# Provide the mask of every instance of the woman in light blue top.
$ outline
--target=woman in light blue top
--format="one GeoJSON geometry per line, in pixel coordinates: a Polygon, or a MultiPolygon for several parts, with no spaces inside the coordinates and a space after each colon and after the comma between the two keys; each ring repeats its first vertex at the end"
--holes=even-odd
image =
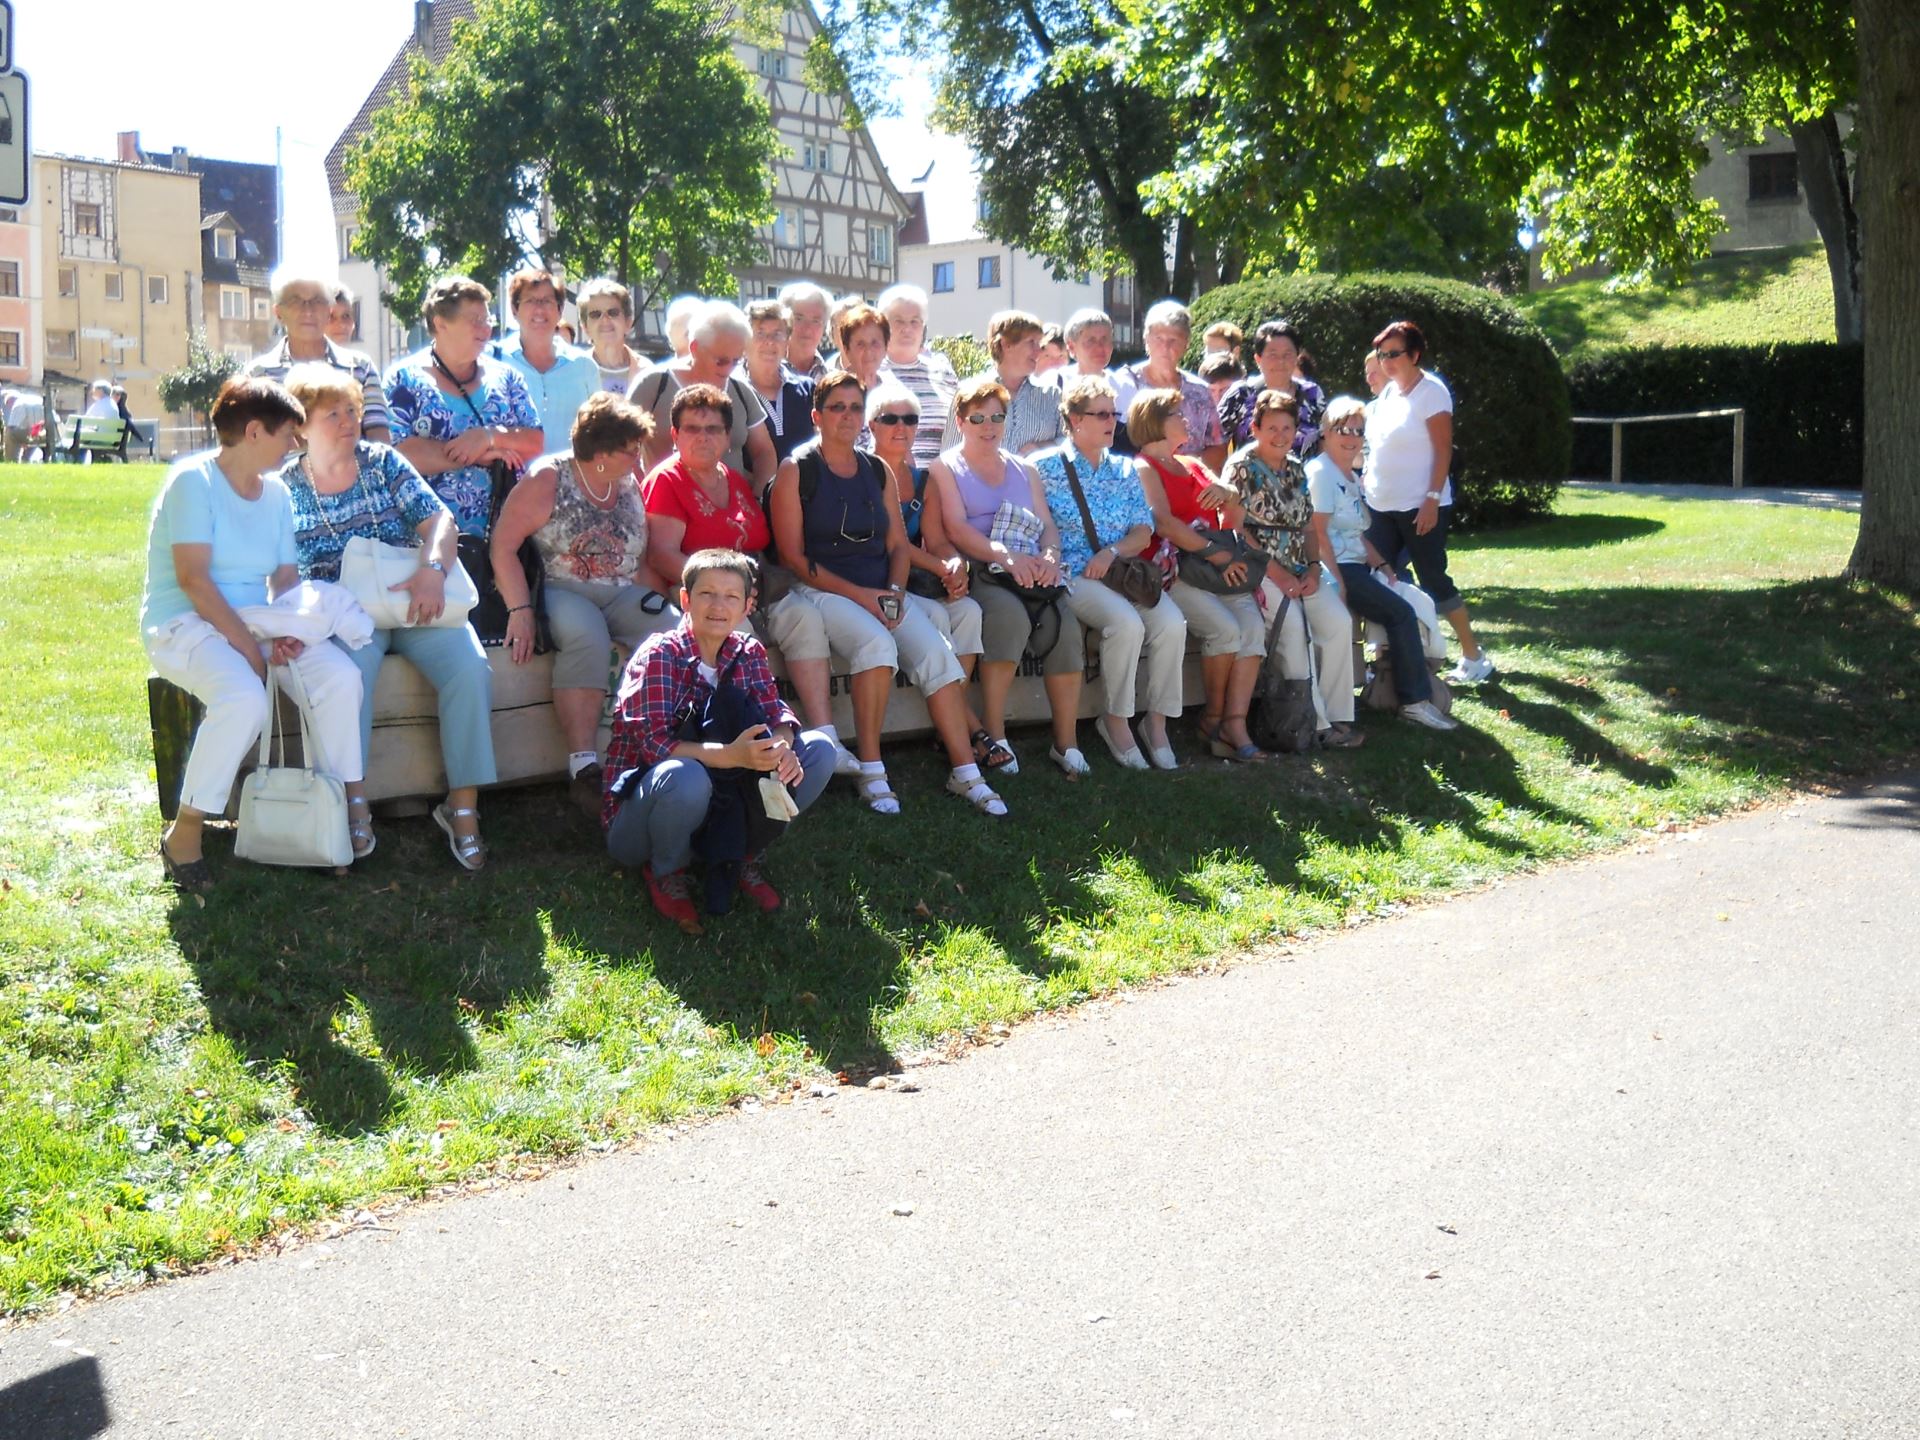
{"type": "MultiPolygon", "coordinates": [[[[444,610],[445,575],[457,563],[456,532],[450,512],[402,455],[387,446],[360,440],[359,392],[339,373],[320,366],[299,366],[287,374],[288,388],[307,414],[300,431],[308,449],[280,471],[291,495],[300,573],[306,579],[337,581],[347,541],[362,536],[415,551],[419,565],[406,582],[413,625],[375,629],[370,644],[346,652],[363,677],[359,722],[362,751],[370,747],[376,681],[387,653],[404,656],[436,690],[440,746],[448,784],[447,800],[432,812],[456,860],[468,871],[483,867],[486,852],[478,831],[478,788],[497,780],[491,728],[491,668],[471,626],[442,627],[431,624],[444,610]]],[[[356,859],[371,853],[376,843],[368,805],[363,799],[349,804],[349,832],[356,859]]]]}
{"type": "Polygon", "coordinates": [[[1167,748],[1166,721],[1182,712],[1186,618],[1163,589],[1150,607],[1136,606],[1104,582],[1116,559],[1141,556],[1153,542],[1154,516],[1132,465],[1110,449],[1117,424],[1116,392],[1103,376],[1081,376],[1070,382],[1060,403],[1068,437],[1058,448],[1042,451],[1034,458],[1060,540],[1060,568],[1069,578],[1064,609],[1099,637],[1100,677],[1105,712],[1099,724],[1103,741],[1118,762],[1129,769],[1149,769],[1128,722],[1138,711],[1138,678],[1144,659],[1146,672],[1145,714],[1140,729],[1149,749],[1167,748]],[[1080,498],[1092,520],[1094,535],[1089,537],[1080,498]]]}
{"type": "Polygon", "coordinates": [[[279,383],[259,378],[236,378],[224,385],[210,412],[221,447],[176,462],[156,501],[150,523],[147,576],[140,617],[143,643],[158,674],[194,695],[205,706],[183,776],[176,817],[160,843],[165,873],[180,889],[204,893],[213,883],[201,849],[204,820],[226,811],[235,775],[269,719],[269,676],[289,687],[288,669],[296,669],[307,697],[316,754],[308,758],[314,768],[341,780],[350,798],[362,794],[362,751],[355,717],[362,694],[358,671],[343,652],[331,644],[305,646],[297,639],[257,640],[240,612],[298,584],[291,505],[285,484],[268,472],[281,464],[296,443],[296,426],[306,418],[299,404],[279,383]]]}

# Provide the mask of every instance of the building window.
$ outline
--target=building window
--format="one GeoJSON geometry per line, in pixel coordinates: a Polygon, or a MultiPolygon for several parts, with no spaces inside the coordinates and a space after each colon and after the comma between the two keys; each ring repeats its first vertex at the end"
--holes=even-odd
{"type": "Polygon", "coordinates": [[[999,288],[1001,284],[1001,257],[997,255],[979,257],[978,264],[978,289],[992,289],[999,288]]]}
{"type": "Polygon", "coordinates": [[[797,209],[784,208],[776,213],[774,224],[774,243],[779,246],[794,247],[803,244],[797,209]]]}
{"type": "Polygon", "coordinates": [[[121,301],[124,297],[124,289],[122,272],[116,271],[107,271],[104,277],[104,290],[105,298],[109,301],[121,301]]]}
{"type": "Polygon", "coordinates": [[[102,207],[97,203],[75,202],[72,207],[73,235],[81,237],[99,238],[103,236],[103,224],[102,207]]]}
{"type": "Polygon", "coordinates": [[[785,51],[770,51],[762,49],[758,53],[757,68],[760,75],[776,79],[786,79],[788,71],[787,67],[788,57],[785,51]]]}
{"type": "Polygon", "coordinates": [[[827,143],[817,144],[810,141],[803,144],[802,157],[803,169],[822,172],[829,172],[833,169],[832,158],[832,145],[827,143]]]}
{"type": "Polygon", "coordinates": [[[147,277],[146,287],[148,303],[154,305],[166,305],[169,300],[169,277],[158,275],[147,277]]]}
{"type": "Polygon", "coordinates": [[[233,261],[236,254],[236,236],[234,231],[222,228],[214,230],[214,254],[216,259],[233,261]]]}
{"type": "Polygon", "coordinates": [[[64,298],[70,298],[77,295],[77,269],[73,267],[59,267],[57,271],[57,296],[64,298]]]}
{"type": "Polygon", "coordinates": [[[48,331],[46,337],[46,354],[49,359],[60,359],[71,360],[76,358],[76,333],[70,329],[61,331],[48,331]]]}
{"type": "Polygon", "coordinates": [[[14,260],[0,261],[0,297],[18,297],[20,293],[20,262],[14,260]]]}
{"type": "Polygon", "coordinates": [[[1797,170],[1797,156],[1792,152],[1749,155],[1749,201],[1790,200],[1798,197],[1797,170]]]}
{"type": "Polygon", "coordinates": [[[339,230],[339,259],[345,262],[354,258],[352,251],[353,242],[357,235],[359,227],[354,225],[342,225],[339,230]]]}
{"type": "Polygon", "coordinates": [[[245,320],[248,314],[247,303],[247,292],[240,288],[222,286],[220,290],[220,319],[225,320],[245,320]]]}
{"type": "Polygon", "coordinates": [[[254,321],[265,321],[271,319],[271,307],[269,299],[263,296],[254,296],[252,308],[254,321]]]}
{"type": "Polygon", "coordinates": [[[18,368],[23,364],[23,345],[21,332],[12,330],[0,330],[0,367],[18,368]]]}
{"type": "Polygon", "coordinates": [[[955,287],[955,267],[953,261],[943,261],[933,264],[931,290],[935,293],[951,293],[955,287]]]}
{"type": "Polygon", "coordinates": [[[990,220],[992,213],[991,203],[988,197],[983,194],[978,196],[976,206],[976,223],[984,227],[990,220]]]}
{"type": "Polygon", "coordinates": [[[875,265],[886,266],[892,264],[892,234],[883,226],[870,225],[867,233],[869,262],[875,265]]]}

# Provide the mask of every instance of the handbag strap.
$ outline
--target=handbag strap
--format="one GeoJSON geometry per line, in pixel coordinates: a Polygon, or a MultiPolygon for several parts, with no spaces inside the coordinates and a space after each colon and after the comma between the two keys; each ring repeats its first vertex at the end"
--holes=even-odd
{"type": "Polygon", "coordinates": [[[314,770],[312,745],[307,712],[308,698],[303,679],[296,665],[288,663],[280,666],[269,665],[267,681],[269,712],[268,722],[262,729],[258,753],[257,767],[262,770],[272,768],[272,746],[278,740],[281,762],[286,762],[286,743],[280,727],[278,695],[273,677],[275,669],[283,669],[289,677],[289,691],[296,705],[302,749],[303,769],[314,770]]]}
{"type": "Polygon", "coordinates": [[[1070,454],[1071,441],[1060,451],[1064,471],[1080,514],[1091,553],[1102,548],[1088,502],[1070,454]]]}

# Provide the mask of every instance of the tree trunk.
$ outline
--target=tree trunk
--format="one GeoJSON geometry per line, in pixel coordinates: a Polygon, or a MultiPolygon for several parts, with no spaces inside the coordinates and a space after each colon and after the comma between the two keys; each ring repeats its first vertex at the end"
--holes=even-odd
{"type": "Polygon", "coordinates": [[[1809,210],[1822,237],[1828,263],[1834,302],[1836,338],[1841,344],[1855,344],[1861,341],[1860,233],[1845,149],[1834,112],[1789,127],[1809,210]]]}
{"type": "Polygon", "coordinates": [[[1184,303],[1192,299],[1195,270],[1194,252],[1196,228],[1191,216],[1181,215],[1175,224],[1175,245],[1173,267],[1168,289],[1170,294],[1184,303]]]}
{"type": "Polygon", "coordinates": [[[1912,402],[1913,376],[1920,371],[1920,9],[1909,0],[1854,0],[1860,72],[1858,123],[1861,140],[1858,190],[1863,237],[1864,363],[1864,491],[1860,530],[1847,575],[1920,593],[1920,406],[1912,402]]]}

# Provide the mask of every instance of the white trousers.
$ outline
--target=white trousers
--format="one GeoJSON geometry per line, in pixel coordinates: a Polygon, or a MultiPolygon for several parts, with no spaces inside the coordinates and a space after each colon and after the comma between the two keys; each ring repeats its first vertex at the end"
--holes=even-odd
{"type": "Polygon", "coordinates": [[[1093,634],[1100,660],[1100,680],[1104,713],[1130,718],[1141,710],[1175,718],[1182,712],[1184,697],[1182,672],[1188,631],[1187,620],[1169,595],[1163,593],[1151,609],[1143,611],[1105,584],[1082,575],[1071,580],[1063,607],[1093,634]],[[1144,695],[1139,693],[1138,677],[1144,663],[1146,678],[1144,695]]]}
{"type": "MultiPolygon", "coordinates": [[[[1311,639],[1316,680],[1313,697],[1321,729],[1329,723],[1352,723],[1355,713],[1352,618],[1331,581],[1322,572],[1320,585],[1311,597],[1291,603],[1277,635],[1283,674],[1288,679],[1306,679],[1309,673],[1307,645],[1311,639]]],[[[1285,598],[1269,578],[1261,587],[1269,623],[1285,598]]]]}
{"type": "MultiPolygon", "coordinates": [[[[245,658],[205,618],[191,614],[174,619],[143,639],[153,667],[163,677],[194,695],[206,707],[186,765],[179,803],[209,815],[224,814],[239,767],[256,745],[269,717],[267,690],[245,658]]],[[[292,665],[297,669],[309,703],[308,724],[317,754],[307,758],[314,769],[350,784],[365,778],[359,722],[362,684],[359,670],[345,652],[330,642],[309,646],[292,665]]],[[[292,683],[278,666],[269,672],[284,690],[292,683]]]]}

